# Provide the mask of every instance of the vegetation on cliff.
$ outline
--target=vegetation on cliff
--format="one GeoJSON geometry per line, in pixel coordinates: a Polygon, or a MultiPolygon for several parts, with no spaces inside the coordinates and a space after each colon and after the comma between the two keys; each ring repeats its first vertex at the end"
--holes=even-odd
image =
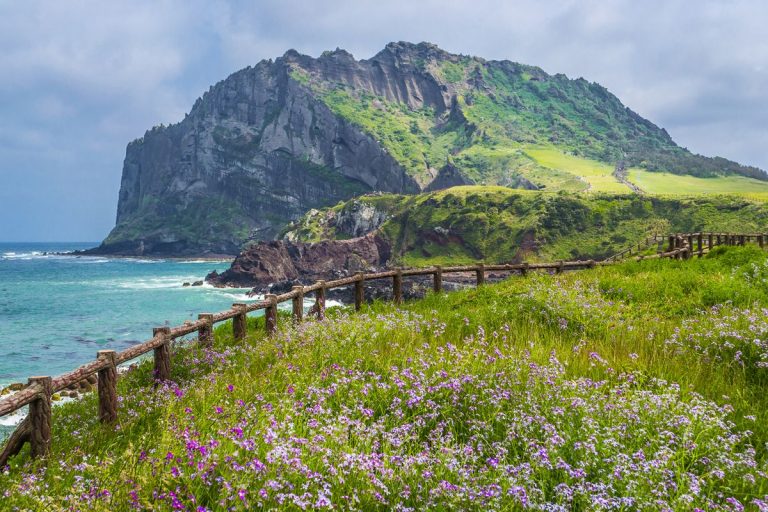
{"type": "Polygon", "coordinates": [[[205,93],[181,122],[153,129],[127,147],[117,213],[117,224],[98,252],[125,254],[183,255],[237,252],[247,240],[272,240],[286,225],[313,208],[323,208],[371,191],[407,194],[472,183],[549,191],[627,193],[639,186],[649,192],[672,190],[679,192],[768,190],[768,174],[724,159],[694,155],[674,143],[667,132],[633,112],[600,85],[558,74],[552,76],[533,66],[452,54],[428,43],[415,44],[391,43],[370,59],[358,60],[342,49],[314,58],[291,51],[273,61],[265,61],[232,74],[205,93]],[[211,208],[211,221],[199,214],[211,208]]]}
{"type": "MultiPolygon", "coordinates": [[[[536,67],[505,61],[489,61],[482,58],[451,54],[427,43],[392,43],[370,61],[395,59],[406,73],[413,70],[438,84],[448,100],[433,105],[427,101],[393,100],[374,92],[359,89],[356,83],[327,79],[322,68],[294,66],[291,76],[315,93],[337,114],[366,130],[423,185],[433,177],[429,169],[438,169],[450,160],[466,176],[478,183],[505,185],[514,182],[516,175],[522,175],[541,187],[553,188],[547,179],[550,172],[536,174],[543,167],[551,171],[534,153],[538,148],[602,162],[612,170],[616,165],[704,177],[735,174],[766,180],[768,176],[759,169],[739,165],[721,158],[708,158],[693,154],[675,144],[668,133],[623,105],[618,98],[599,85],[582,79],[572,80],[561,74],[551,75],[536,67]]],[[[555,184],[555,189],[569,189],[574,183],[555,184]]],[[[626,191],[617,181],[611,180],[616,191],[626,191]]]]}
{"type": "Polygon", "coordinates": [[[290,236],[298,240],[312,241],[349,237],[337,219],[353,214],[362,203],[385,213],[379,231],[392,245],[393,262],[408,265],[450,264],[480,260],[495,263],[523,260],[602,259],[653,233],[712,231],[762,231],[768,220],[768,205],[763,200],[729,196],[641,196],[633,194],[586,194],[544,193],[497,187],[466,186],[412,196],[393,195],[389,194],[364,196],[320,212],[312,212],[289,228],[290,236]]]}
{"type": "Polygon", "coordinates": [[[332,509],[351,510],[520,510],[529,508],[552,510],[764,510],[768,502],[768,373],[766,255],[755,247],[720,247],[702,259],[686,261],[645,261],[558,275],[531,274],[474,290],[438,295],[399,307],[375,302],[358,315],[344,308],[330,311],[330,321],[293,326],[285,319],[277,336],[265,341],[261,325],[243,344],[233,344],[227,327],[219,328],[214,349],[175,347],[172,381],[151,392],[151,362],[121,378],[118,427],[99,425],[94,396],[55,408],[53,450],[47,461],[26,462],[24,453],[0,477],[5,509],[174,510],[332,509]]]}

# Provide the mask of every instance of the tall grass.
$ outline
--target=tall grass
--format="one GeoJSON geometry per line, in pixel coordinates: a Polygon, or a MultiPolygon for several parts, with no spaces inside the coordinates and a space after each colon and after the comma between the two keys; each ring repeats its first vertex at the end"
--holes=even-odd
{"type": "Polygon", "coordinates": [[[764,336],[758,320],[729,321],[735,310],[757,312],[768,303],[768,288],[761,276],[767,258],[759,249],[726,247],[694,261],[646,261],[553,276],[535,274],[465,291],[436,295],[398,307],[374,302],[357,315],[344,308],[329,311],[329,320],[292,326],[286,317],[276,338],[264,339],[262,319],[250,319],[251,335],[245,343],[234,344],[228,326],[217,329],[215,348],[179,347],[174,351],[173,380],[151,392],[151,367],[143,364],[120,380],[120,418],[115,428],[98,425],[94,396],[55,409],[53,451],[47,462],[31,461],[22,453],[0,477],[4,508],[42,510],[221,510],[284,509],[419,510],[423,509],[666,510],[766,510],[768,422],[765,369],[753,359],[734,360],[732,348],[764,336]],[[692,333],[705,333],[710,347],[727,338],[730,352],[715,358],[692,333]]]}

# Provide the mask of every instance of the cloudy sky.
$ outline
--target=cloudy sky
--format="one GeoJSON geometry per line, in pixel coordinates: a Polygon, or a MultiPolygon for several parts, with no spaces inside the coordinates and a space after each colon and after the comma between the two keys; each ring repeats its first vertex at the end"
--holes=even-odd
{"type": "Polygon", "coordinates": [[[99,241],[113,226],[125,145],[154,125],[178,122],[207,87],[242,67],[283,54],[289,47],[316,57],[325,49],[345,48],[359,58],[369,58],[390,41],[429,41],[453,52],[538,65],[550,73],[560,72],[603,84],[634,110],[667,129],[678,143],[698,153],[723,156],[768,170],[768,39],[764,35],[768,1],[587,0],[393,0],[383,1],[265,0],[253,1],[195,0],[69,1],[0,0],[0,241],[99,241]]]}

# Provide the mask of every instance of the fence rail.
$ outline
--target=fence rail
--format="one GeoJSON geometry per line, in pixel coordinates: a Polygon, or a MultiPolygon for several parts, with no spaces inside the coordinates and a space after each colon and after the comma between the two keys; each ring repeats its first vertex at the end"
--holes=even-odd
{"type": "Polygon", "coordinates": [[[98,375],[99,421],[108,424],[117,419],[116,367],[150,352],[154,354],[154,376],[157,382],[170,379],[170,343],[175,339],[197,332],[199,344],[209,346],[214,342],[213,331],[215,324],[232,319],[235,340],[243,340],[247,333],[247,313],[265,310],[265,326],[268,336],[277,330],[277,308],[280,303],[292,301],[292,316],[294,321],[302,321],[304,314],[304,296],[314,293],[315,305],[311,310],[320,321],[325,317],[325,298],[327,290],[354,285],[355,293],[354,308],[359,311],[364,301],[364,285],[366,281],[392,278],[393,302],[402,303],[402,281],[404,277],[432,275],[433,279],[433,291],[441,292],[444,273],[475,273],[477,286],[484,284],[487,272],[516,272],[522,275],[534,270],[549,270],[558,273],[568,270],[580,270],[613,264],[622,259],[633,258],[637,261],[656,258],[688,259],[695,255],[701,257],[717,245],[742,245],[753,241],[763,248],[768,234],[756,233],[741,234],[727,233],[678,233],[665,236],[655,235],[602,261],[588,260],[486,265],[436,266],[422,268],[396,269],[373,273],[358,273],[352,276],[329,281],[320,281],[308,286],[294,286],[291,291],[279,295],[267,294],[263,300],[249,304],[237,303],[228,310],[217,313],[201,313],[196,322],[189,322],[177,327],[159,327],[154,329],[152,338],[118,353],[111,350],[99,351],[95,360],[57,377],[43,376],[29,377],[27,387],[0,401],[0,416],[7,415],[29,405],[29,414],[9,438],[0,454],[0,467],[5,466],[9,458],[18,453],[26,442],[30,443],[32,457],[44,456],[49,452],[51,440],[51,403],[53,394],[94,375],[98,375]],[[636,254],[658,242],[660,250],[663,242],[667,242],[667,249],[650,255],[636,254]]]}

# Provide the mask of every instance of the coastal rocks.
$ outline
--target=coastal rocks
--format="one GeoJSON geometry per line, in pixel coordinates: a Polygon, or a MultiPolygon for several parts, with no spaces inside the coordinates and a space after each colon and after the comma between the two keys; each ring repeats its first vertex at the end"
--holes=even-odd
{"type": "Polygon", "coordinates": [[[13,383],[4,387],[0,392],[0,396],[7,395],[22,390],[27,386],[22,383],[13,383]]]}
{"type": "Polygon", "coordinates": [[[325,241],[313,244],[284,241],[261,242],[251,246],[238,256],[229,269],[222,273],[213,272],[206,277],[206,281],[215,286],[255,287],[263,290],[276,283],[281,283],[287,286],[296,282],[308,283],[320,279],[328,279],[380,267],[389,260],[391,249],[389,243],[377,234],[371,234],[348,240],[325,241]]]}

